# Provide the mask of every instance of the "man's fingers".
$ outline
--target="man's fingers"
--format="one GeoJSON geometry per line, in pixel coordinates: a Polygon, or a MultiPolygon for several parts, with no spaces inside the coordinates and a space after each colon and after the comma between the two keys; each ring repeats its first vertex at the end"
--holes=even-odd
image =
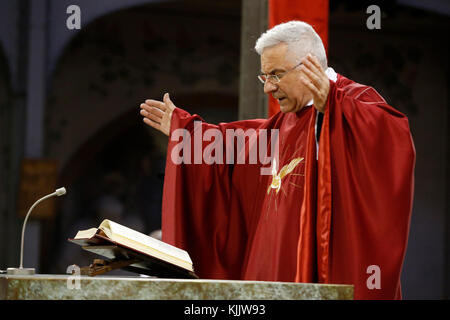
{"type": "Polygon", "coordinates": [[[151,112],[151,110],[155,107],[152,107],[144,103],[140,104],[141,111],[143,110],[147,112],[151,112]]]}
{"type": "Polygon", "coordinates": [[[310,79],[305,76],[301,76],[300,78],[303,84],[308,87],[311,91],[314,97],[317,97],[319,93],[319,89],[310,81],[310,79]]]}
{"type": "Polygon", "coordinates": [[[314,100],[315,103],[319,102],[321,103],[325,98],[326,93],[326,89],[322,86],[318,86],[313,83],[310,79],[305,76],[302,76],[301,79],[302,83],[309,88],[313,96],[314,100]]]}
{"type": "Polygon", "coordinates": [[[140,105],[141,110],[140,113],[144,118],[143,121],[148,125],[160,131],[169,137],[170,132],[171,120],[173,109],[174,111],[176,107],[170,99],[169,93],[165,93],[163,98],[163,102],[157,100],[149,99],[145,100],[145,102],[140,105]]]}
{"type": "Polygon", "coordinates": [[[315,56],[308,54],[306,58],[303,59],[303,65],[300,67],[302,71],[318,90],[318,93],[321,93],[328,85],[328,79],[318,60],[315,56]]]}
{"type": "Polygon", "coordinates": [[[150,107],[149,105],[145,104],[140,104],[141,110],[147,111],[145,112],[150,113],[160,118],[162,118],[164,116],[165,112],[160,109],[159,109],[155,107],[150,107]]]}
{"type": "Polygon", "coordinates": [[[301,67],[309,69],[314,74],[320,79],[322,79],[326,77],[326,75],[324,71],[320,65],[316,57],[315,57],[310,54],[308,54],[308,56],[303,59],[302,62],[303,65],[301,67]]]}
{"type": "Polygon", "coordinates": [[[168,129],[164,127],[162,122],[156,122],[147,117],[144,117],[143,120],[144,123],[148,125],[161,132],[167,136],[169,136],[169,131],[168,129]]]}
{"type": "Polygon", "coordinates": [[[313,73],[314,72],[307,67],[309,66],[303,65],[300,68],[301,71],[305,74],[306,78],[310,80],[315,86],[318,89],[322,88],[321,87],[321,80],[317,74],[313,73]]]}
{"type": "Polygon", "coordinates": [[[317,75],[323,74],[324,72],[321,66],[315,61],[313,56],[309,55],[307,57],[302,60],[303,65],[302,66],[307,68],[317,75]]]}
{"type": "Polygon", "coordinates": [[[145,104],[149,105],[148,106],[157,108],[163,111],[167,111],[165,110],[167,109],[165,103],[160,101],[151,99],[147,99],[146,101],[145,99],[145,104]]]}
{"type": "Polygon", "coordinates": [[[306,58],[307,60],[308,61],[315,66],[318,70],[322,70],[322,66],[321,66],[319,61],[316,56],[314,56],[310,54],[308,54],[306,58]]]}
{"type": "Polygon", "coordinates": [[[301,72],[302,72],[300,77],[301,81],[311,92],[313,96],[314,101],[314,105],[319,112],[324,112],[325,106],[329,92],[329,81],[327,76],[316,57],[310,54],[308,54],[302,61],[302,66],[300,66],[301,72]]]}
{"type": "MultiPolygon", "coordinates": [[[[153,113],[155,112],[148,112],[147,110],[141,109],[141,116],[145,117],[157,123],[161,123],[162,119],[162,116],[158,116],[160,115],[153,113]]],[[[154,109],[154,111],[159,113],[160,112],[158,109],[154,109]]]]}

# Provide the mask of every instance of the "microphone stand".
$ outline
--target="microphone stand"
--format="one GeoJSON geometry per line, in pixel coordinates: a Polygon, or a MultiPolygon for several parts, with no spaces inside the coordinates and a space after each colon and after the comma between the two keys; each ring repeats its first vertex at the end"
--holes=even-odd
{"type": "Polygon", "coordinates": [[[29,210],[25,218],[22,229],[21,240],[20,264],[20,268],[8,268],[7,270],[7,274],[14,275],[31,275],[35,274],[35,268],[23,268],[23,257],[24,243],[24,239],[26,224],[30,215],[32,211],[36,206],[36,205],[45,200],[51,197],[56,196],[60,196],[66,194],[66,190],[64,187],[58,189],[54,192],[41,198],[34,203],[29,210]]]}

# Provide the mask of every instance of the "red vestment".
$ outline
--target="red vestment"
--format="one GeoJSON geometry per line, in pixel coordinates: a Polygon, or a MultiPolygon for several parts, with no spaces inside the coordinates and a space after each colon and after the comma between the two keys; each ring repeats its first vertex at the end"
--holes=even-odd
{"type": "MultiPolygon", "coordinates": [[[[279,156],[278,175],[291,163],[291,170],[281,180],[280,188],[275,188],[272,175],[260,175],[261,163],[250,164],[250,149],[245,148],[245,164],[174,164],[171,154],[178,142],[169,140],[167,152],[162,215],[162,235],[164,241],[187,250],[192,258],[196,272],[201,278],[312,282],[342,284],[353,284],[355,288],[355,299],[389,299],[400,298],[400,274],[406,249],[412,204],[415,152],[407,119],[404,115],[388,105],[373,88],[358,84],[338,74],[337,82],[330,81],[330,91],[322,126],[317,161],[315,134],[316,109],[312,106],[306,107],[296,113],[279,113],[268,119],[246,120],[213,125],[202,122],[201,130],[216,129],[222,133],[224,152],[230,152],[231,140],[225,138],[228,129],[254,130],[259,137],[263,129],[279,129],[279,156]],[[373,266],[379,268],[380,288],[374,287],[373,266]]],[[[171,131],[182,128],[191,132],[191,146],[195,150],[194,121],[202,119],[177,108],[173,113],[171,131]]],[[[205,140],[200,150],[204,150],[211,142],[205,140]]],[[[268,133],[267,144],[272,144],[268,133]]],[[[255,144],[249,138],[247,145],[255,144]]],[[[194,150],[190,159],[194,163],[194,150]]],[[[238,153],[234,145],[235,158],[238,153]]]]}

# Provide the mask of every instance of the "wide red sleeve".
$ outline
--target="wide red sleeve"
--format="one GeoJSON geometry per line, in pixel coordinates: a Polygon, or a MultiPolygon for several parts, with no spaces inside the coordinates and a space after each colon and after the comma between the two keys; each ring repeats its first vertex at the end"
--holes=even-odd
{"type": "Polygon", "coordinates": [[[400,276],[406,250],[412,207],[414,178],[415,150],[406,116],[390,106],[386,102],[373,88],[361,85],[339,76],[337,83],[332,82],[319,145],[317,200],[317,262],[319,281],[327,283],[342,283],[353,284],[355,288],[355,299],[401,299],[400,276]]]}
{"type": "MultiPolygon", "coordinates": [[[[249,199],[242,201],[242,191],[237,192],[233,177],[236,173],[234,165],[225,163],[217,164],[194,163],[195,138],[195,131],[195,121],[201,121],[201,129],[203,134],[209,129],[218,130],[224,138],[223,142],[224,152],[227,148],[226,129],[246,130],[260,126],[265,120],[250,120],[214,125],[206,123],[198,115],[191,115],[182,109],[176,108],[173,113],[167,153],[163,195],[162,216],[162,237],[163,241],[187,250],[193,261],[195,272],[201,278],[224,279],[240,279],[248,236],[243,212],[248,211],[246,207],[251,205],[249,199]],[[179,141],[171,140],[176,129],[184,129],[191,137],[191,164],[185,163],[175,164],[171,155],[179,141]]],[[[202,142],[200,149],[202,153],[210,142],[202,142]]],[[[251,185],[244,192],[251,195],[251,185]]],[[[245,181],[245,177],[241,177],[240,181],[245,181]]]]}

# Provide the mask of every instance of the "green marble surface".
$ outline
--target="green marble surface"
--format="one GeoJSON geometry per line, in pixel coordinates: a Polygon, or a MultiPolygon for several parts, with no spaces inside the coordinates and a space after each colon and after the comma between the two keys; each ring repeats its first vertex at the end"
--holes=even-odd
{"type": "Polygon", "coordinates": [[[38,275],[25,276],[0,275],[0,299],[15,300],[29,299],[34,300],[66,300],[70,299],[81,300],[140,300],[144,299],[155,300],[213,300],[217,299],[224,300],[330,300],[336,299],[341,300],[353,299],[353,286],[347,285],[314,284],[300,283],[252,281],[197,280],[163,279],[144,277],[122,277],[100,276],[93,277],[83,276],[78,277],[79,289],[74,277],[69,275],[38,275]]]}

